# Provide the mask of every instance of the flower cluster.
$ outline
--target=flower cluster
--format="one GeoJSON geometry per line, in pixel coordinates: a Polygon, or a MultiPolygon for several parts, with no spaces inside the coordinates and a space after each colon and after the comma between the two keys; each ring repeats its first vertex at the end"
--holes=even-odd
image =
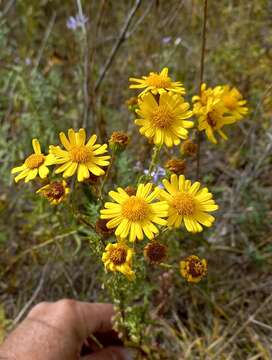
{"type": "MultiPolygon", "coordinates": [[[[199,149],[193,140],[197,131],[205,131],[209,140],[216,143],[215,132],[227,139],[222,130],[224,126],[241,120],[248,112],[245,101],[237,89],[226,85],[208,89],[206,84],[202,84],[200,94],[192,98],[193,110],[190,110],[190,104],[184,98],[186,92],[181,82],[173,81],[168,74],[168,69],[164,68],[160,73],[153,72],[140,78],[130,78],[130,88],[142,90],[138,96],[130,99],[127,104],[137,117],[135,123],[139,128],[139,132],[155,145],[149,169],[144,172],[135,183],[124,188],[119,187],[108,192],[111,200],[106,201],[100,211],[100,217],[92,227],[103,241],[104,249],[101,255],[106,270],[121,273],[131,280],[136,279],[136,271],[133,267],[133,256],[140,251],[146,261],[152,266],[156,265],[173,266],[164,263],[168,258],[168,247],[165,243],[163,234],[174,229],[182,229],[193,234],[203,231],[204,227],[212,227],[216,218],[210,214],[219,209],[211,192],[198,181],[192,182],[183,175],[189,164],[182,157],[194,157],[199,149]],[[176,155],[166,161],[164,167],[161,166],[159,154],[163,146],[166,154],[174,155],[174,149],[168,149],[180,144],[180,159],[176,155]],[[194,133],[189,135],[188,129],[194,127],[193,115],[199,120],[194,133]],[[137,246],[140,240],[144,246],[137,246]]],[[[130,140],[128,134],[118,131],[113,132],[107,144],[96,144],[97,137],[94,133],[88,140],[84,128],[77,131],[69,128],[67,136],[63,131],[59,135],[61,145],[50,145],[47,154],[43,153],[37,139],[32,140],[34,153],[30,154],[21,166],[13,168],[11,173],[19,173],[15,178],[16,182],[23,179],[27,182],[36,178],[46,179],[49,174],[49,166],[56,165],[52,179],[36,191],[47,199],[53,206],[63,202],[71,190],[65,179],[75,177],[78,181],[93,185],[97,191],[98,179],[107,172],[96,195],[98,204],[103,203],[103,188],[112,167],[113,159],[125,150],[130,140]],[[112,159],[107,150],[108,145],[113,154],[112,159]],[[64,179],[59,178],[60,173],[64,179]]],[[[207,272],[207,261],[191,255],[180,262],[180,274],[189,282],[197,283],[207,272]]]]}
{"type": "Polygon", "coordinates": [[[194,96],[192,100],[194,104],[193,111],[198,119],[198,131],[205,131],[205,132],[209,140],[214,143],[218,143],[215,134],[216,131],[225,141],[227,138],[226,134],[223,132],[222,128],[226,125],[232,124],[242,119],[248,113],[248,109],[245,105],[247,100],[243,100],[242,96],[238,90],[227,85],[223,86],[217,86],[214,88],[207,88],[207,86],[204,82],[201,87],[201,91],[199,96],[194,96]]]}
{"type": "MultiPolygon", "coordinates": [[[[108,167],[110,156],[105,154],[107,153],[107,144],[102,145],[96,144],[97,136],[93,134],[86,143],[86,132],[83,128],[77,132],[72,129],[68,129],[68,138],[62,131],[59,136],[64,149],[59,146],[49,145],[49,155],[44,155],[41,151],[40,143],[37,139],[33,139],[32,142],[34,153],[28,156],[22,165],[11,170],[12,174],[19,173],[15,178],[15,182],[24,179],[26,183],[38,177],[44,179],[48,176],[49,172],[48,166],[53,165],[61,165],[55,170],[55,174],[62,174],[63,178],[70,178],[77,172],[77,180],[81,182],[87,179],[92,175],[101,176],[105,174],[103,167],[108,167]]],[[[65,199],[70,190],[65,181],[56,181],[54,180],[41,188],[36,192],[41,194],[53,204],[58,204],[65,199]]]]}
{"type": "Polygon", "coordinates": [[[189,103],[184,100],[185,89],[180,82],[174,82],[168,75],[168,69],[164,68],[160,73],[155,73],[151,72],[148,76],[143,76],[142,79],[130,78],[130,81],[138,83],[130,85],[130,88],[145,88],[138,97],[138,108],[135,113],[140,117],[134,121],[136,125],[140,126],[140,133],[145,136],[156,145],[160,146],[164,144],[169,148],[180,143],[181,139],[187,139],[188,135],[188,128],[193,128],[193,122],[188,120],[192,115],[189,103]]]}

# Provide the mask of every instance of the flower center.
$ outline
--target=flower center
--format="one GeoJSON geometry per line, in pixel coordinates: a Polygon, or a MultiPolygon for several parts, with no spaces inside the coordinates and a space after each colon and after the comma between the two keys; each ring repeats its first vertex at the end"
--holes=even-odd
{"type": "Polygon", "coordinates": [[[190,259],[188,273],[193,277],[198,277],[202,275],[205,271],[204,270],[203,264],[202,264],[201,260],[195,259],[190,259]]]}
{"type": "Polygon", "coordinates": [[[207,122],[212,128],[216,127],[217,122],[216,118],[216,114],[213,112],[209,112],[207,115],[207,122]]]}
{"type": "Polygon", "coordinates": [[[148,204],[142,199],[135,196],[131,196],[123,205],[122,210],[122,215],[129,220],[135,222],[144,220],[147,217],[149,210],[148,204]]]}
{"type": "Polygon", "coordinates": [[[178,214],[184,216],[188,216],[193,215],[196,209],[196,203],[192,195],[188,193],[182,192],[175,194],[173,201],[172,202],[172,207],[176,210],[178,214]]]}
{"type": "Polygon", "coordinates": [[[71,160],[74,162],[81,163],[85,163],[89,162],[92,156],[92,152],[87,146],[83,145],[79,145],[75,146],[69,151],[71,160]]]}
{"type": "Polygon", "coordinates": [[[111,262],[115,265],[121,265],[125,263],[126,261],[127,254],[127,250],[125,248],[121,247],[117,247],[117,248],[112,249],[110,253],[110,258],[111,262]]]}
{"type": "Polygon", "coordinates": [[[169,77],[154,73],[154,74],[148,76],[146,80],[147,84],[150,86],[152,86],[158,88],[167,88],[171,87],[171,81],[169,77]]]}
{"type": "Polygon", "coordinates": [[[166,128],[170,126],[173,122],[175,118],[173,112],[169,107],[170,106],[163,105],[162,107],[161,105],[157,107],[157,108],[153,113],[151,118],[154,125],[159,128],[166,128]]]}
{"type": "Polygon", "coordinates": [[[54,198],[52,199],[58,200],[65,194],[65,190],[63,184],[58,182],[55,182],[51,183],[49,188],[48,188],[46,192],[46,196],[49,198],[54,198]]]}
{"type": "Polygon", "coordinates": [[[236,99],[232,96],[228,95],[224,95],[226,96],[223,96],[223,101],[225,106],[230,110],[234,110],[237,106],[237,99],[236,99]]]}
{"type": "Polygon", "coordinates": [[[29,169],[33,169],[37,168],[41,165],[42,165],[45,159],[44,155],[42,154],[32,154],[25,160],[25,164],[29,169]]]}

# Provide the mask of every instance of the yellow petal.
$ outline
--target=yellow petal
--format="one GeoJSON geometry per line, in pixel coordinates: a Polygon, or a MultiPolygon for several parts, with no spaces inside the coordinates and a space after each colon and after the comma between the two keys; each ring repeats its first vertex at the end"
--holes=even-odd
{"type": "Polygon", "coordinates": [[[36,155],[37,154],[41,154],[41,149],[40,144],[38,140],[38,138],[37,140],[36,138],[32,140],[32,143],[33,149],[36,155]]]}

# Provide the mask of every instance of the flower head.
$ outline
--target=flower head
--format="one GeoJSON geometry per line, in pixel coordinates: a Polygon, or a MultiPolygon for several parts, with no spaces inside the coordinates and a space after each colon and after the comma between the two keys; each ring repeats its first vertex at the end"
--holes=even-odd
{"type": "Polygon", "coordinates": [[[193,112],[198,118],[198,131],[205,131],[208,138],[212,143],[217,143],[217,140],[215,136],[215,132],[218,132],[221,137],[225,140],[228,138],[222,129],[225,126],[236,122],[242,118],[247,112],[247,108],[243,106],[246,102],[242,98],[241,94],[235,88],[231,90],[228,86],[218,86],[214,88],[207,88],[206,84],[202,84],[200,96],[194,96],[193,99],[194,105],[193,112]]]}
{"type": "Polygon", "coordinates": [[[188,139],[182,143],[181,148],[181,153],[188,156],[192,156],[196,154],[197,152],[197,144],[192,141],[193,140],[188,139]]]}
{"type": "Polygon", "coordinates": [[[141,96],[148,92],[152,92],[154,94],[162,94],[163,92],[170,91],[177,93],[180,95],[185,95],[185,90],[181,82],[174,82],[168,75],[168,68],[164,68],[160,73],[156,73],[152,72],[147,76],[142,76],[142,79],[136,78],[129,78],[130,81],[137,84],[131,84],[129,88],[145,89],[138,95],[141,96]]]}
{"type": "Polygon", "coordinates": [[[166,261],[165,260],[167,256],[167,247],[159,242],[157,241],[151,241],[145,246],[144,251],[144,255],[147,260],[148,261],[152,264],[158,264],[164,261],[166,261]]]}
{"type": "Polygon", "coordinates": [[[140,133],[152,141],[157,145],[161,145],[165,144],[169,147],[180,144],[180,139],[186,139],[188,136],[188,131],[185,129],[193,127],[193,122],[186,120],[192,116],[192,112],[189,110],[190,104],[185,102],[183,98],[171,92],[163,92],[159,98],[159,102],[157,102],[153,95],[149,93],[143,97],[139,103],[139,109],[135,112],[141,117],[135,120],[135,123],[140,126],[140,133]]]}
{"type": "Polygon", "coordinates": [[[240,92],[234,87],[231,90],[230,86],[226,85],[222,87],[222,100],[226,109],[227,112],[233,119],[238,120],[242,119],[248,112],[248,108],[245,106],[246,102],[243,98],[240,92]]]}
{"type": "Polygon", "coordinates": [[[173,158],[171,159],[170,159],[166,162],[165,167],[171,172],[177,175],[179,175],[183,174],[186,169],[186,162],[183,160],[181,159],[177,159],[173,158]]]}
{"type": "Polygon", "coordinates": [[[53,165],[55,160],[53,155],[44,155],[41,151],[40,143],[37,139],[33,139],[32,142],[34,153],[30,155],[25,159],[24,164],[18,167],[13,168],[11,171],[12,174],[20,172],[20,174],[15,177],[15,183],[24,178],[26,183],[38,176],[43,179],[47,177],[49,170],[47,166],[53,165]]]}
{"type": "MultiPolygon", "coordinates": [[[[166,172],[164,168],[160,166],[157,166],[151,173],[152,181],[156,184],[158,183],[161,177],[166,175],[166,172]]],[[[144,174],[147,175],[149,174],[149,170],[148,169],[144,169],[144,174]]]]}
{"type": "Polygon", "coordinates": [[[116,201],[116,203],[110,202],[105,202],[105,209],[101,209],[101,219],[110,219],[107,224],[107,228],[116,228],[115,235],[123,239],[129,237],[129,240],[133,242],[137,239],[142,240],[144,237],[144,233],[150,240],[159,232],[158,228],[153,224],[166,225],[167,221],[163,218],[167,216],[168,210],[168,205],[166,201],[154,201],[158,195],[159,191],[158,189],[152,191],[152,183],[145,184],[140,184],[137,189],[136,195],[130,195],[120,187],[115,191],[110,191],[109,196],[116,201]]]}
{"type": "Polygon", "coordinates": [[[186,258],[180,262],[180,270],[181,274],[188,282],[192,282],[197,283],[206,275],[207,271],[207,261],[204,259],[200,259],[198,256],[192,255],[186,258]]]}
{"type": "Polygon", "coordinates": [[[48,184],[37,190],[37,193],[41,193],[44,197],[48,199],[48,200],[52,205],[56,205],[62,202],[70,192],[70,188],[67,185],[66,181],[64,180],[62,181],[54,181],[48,184]]]}
{"type": "Polygon", "coordinates": [[[188,232],[200,232],[203,230],[202,226],[211,227],[215,219],[212,215],[207,213],[217,210],[218,206],[212,198],[212,194],[205,188],[200,189],[201,184],[198,182],[191,184],[191,180],[185,180],[185,176],[181,175],[179,177],[174,173],[171,177],[170,182],[164,178],[163,183],[166,190],[160,190],[160,197],[168,202],[169,206],[168,222],[168,226],[179,227],[183,222],[188,232]]]}
{"type": "Polygon", "coordinates": [[[102,256],[102,260],[106,269],[114,272],[118,271],[125,275],[129,280],[135,280],[135,272],[131,269],[132,263],[132,258],[134,251],[130,248],[123,242],[119,242],[114,244],[111,243],[106,246],[105,251],[102,256]]]}
{"type": "Polygon", "coordinates": [[[82,15],[78,14],[74,17],[75,16],[70,16],[67,21],[66,24],[67,28],[73,30],[75,30],[80,27],[82,28],[87,23],[88,19],[84,14],[82,15]]]}
{"type": "Polygon", "coordinates": [[[100,167],[108,166],[110,157],[109,155],[105,155],[101,156],[102,154],[107,153],[107,144],[102,145],[98,144],[95,144],[97,136],[93,134],[85,145],[86,137],[86,133],[84,129],[80,129],[77,133],[72,129],[68,129],[68,139],[62,131],[60,134],[60,139],[65,149],[65,151],[58,146],[50,146],[50,152],[56,157],[55,164],[63,164],[56,170],[56,174],[63,173],[63,177],[66,178],[73,176],[77,172],[77,180],[80,182],[90,177],[90,173],[96,176],[100,176],[105,174],[105,171],[100,167]]]}
{"type": "Polygon", "coordinates": [[[109,140],[109,145],[112,150],[117,151],[124,151],[127,146],[129,142],[129,137],[126,133],[114,131],[111,136],[109,140]]]}

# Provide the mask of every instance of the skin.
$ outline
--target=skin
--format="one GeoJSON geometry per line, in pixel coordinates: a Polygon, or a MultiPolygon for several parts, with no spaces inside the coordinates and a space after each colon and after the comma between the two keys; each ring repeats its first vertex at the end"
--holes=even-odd
{"type": "Polygon", "coordinates": [[[87,356],[80,357],[80,351],[85,340],[93,333],[106,333],[112,330],[112,326],[111,319],[114,314],[113,306],[110,304],[79,302],[72,300],[65,299],[52,303],[44,302],[34,306],[25,319],[7,338],[4,343],[0,346],[0,360],[24,360],[28,359],[37,360],[76,360],[80,359],[85,360],[121,360],[130,359],[125,349],[117,346],[111,346],[101,349],[87,356]]]}

